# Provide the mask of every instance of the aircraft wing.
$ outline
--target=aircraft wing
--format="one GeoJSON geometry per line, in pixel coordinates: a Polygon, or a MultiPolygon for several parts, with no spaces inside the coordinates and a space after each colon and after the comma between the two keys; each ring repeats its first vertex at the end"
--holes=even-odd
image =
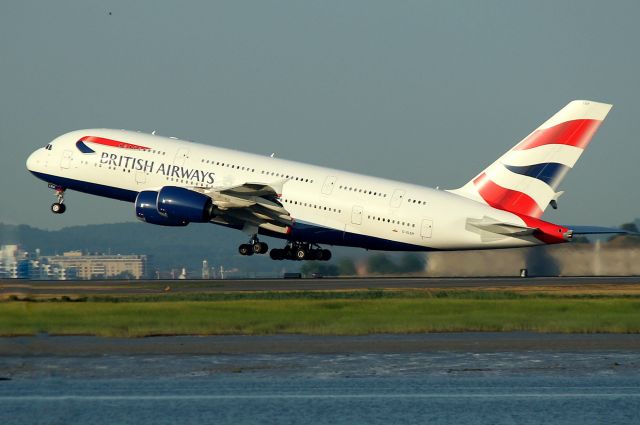
{"type": "Polygon", "coordinates": [[[212,221],[219,224],[236,226],[261,228],[283,234],[287,234],[293,221],[291,215],[282,205],[279,199],[284,181],[279,181],[271,184],[250,182],[239,185],[207,189],[191,188],[211,197],[215,207],[212,221]]]}

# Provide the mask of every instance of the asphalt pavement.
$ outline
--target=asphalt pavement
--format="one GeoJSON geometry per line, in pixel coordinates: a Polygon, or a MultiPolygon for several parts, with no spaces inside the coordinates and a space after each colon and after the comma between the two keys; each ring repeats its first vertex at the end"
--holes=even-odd
{"type": "Polygon", "coordinates": [[[206,293],[244,291],[298,291],[385,289],[465,289],[502,288],[509,289],[533,287],[537,288],[572,287],[588,286],[609,289],[636,287],[640,290],[640,276],[622,277],[531,277],[525,278],[513,277],[453,278],[406,277],[334,278],[270,279],[204,280],[150,280],[116,281],[112,280],[50,281],[0,280],[0,296],[17,295],[112,295],[155,294],[164,292],[179,293],[206,293]]]}

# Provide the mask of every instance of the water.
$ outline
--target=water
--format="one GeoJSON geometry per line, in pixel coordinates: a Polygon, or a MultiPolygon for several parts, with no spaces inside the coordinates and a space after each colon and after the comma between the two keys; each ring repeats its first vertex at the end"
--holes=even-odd
{"type": "Polygon", "coordinates": [[[0,380],[0,424],[173,424],[177,423],[254,424],[310,423],[321,424],[403,424],[407,423],[452,424],[627,424],[640,422],[640,354],[629,352],[536,352],[484,353],[446,352],[396,354],[178,355],[97,356],[87,357],[0,357],[0,376],[11,380],[0,380]]]}

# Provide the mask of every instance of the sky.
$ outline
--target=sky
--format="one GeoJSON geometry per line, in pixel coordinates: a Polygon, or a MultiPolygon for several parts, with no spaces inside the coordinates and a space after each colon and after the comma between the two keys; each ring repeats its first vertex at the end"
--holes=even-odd
{"type": "Polygon", "coordinates": [[[612,103],[614,108],[577,165],[559,188],[565,191],[557,211],[548,209],[543,219],[564,224],[616,225],[640,217],[640,200],[638,196],[640,111],[639,1],[563,1],[320,1],[39,1],[1,2],[0,8],[0,222],[55,229],[71,225],[135,221],[134,205],[71,192],[65,196],[68,209],[64,216],[49,213],[54,193],[24,169],[28,153],[69,130],[97,127],[124,128],[184,138],[208,144],[279,157],[439,188],[458,188],[574,98],[612,103]]]}

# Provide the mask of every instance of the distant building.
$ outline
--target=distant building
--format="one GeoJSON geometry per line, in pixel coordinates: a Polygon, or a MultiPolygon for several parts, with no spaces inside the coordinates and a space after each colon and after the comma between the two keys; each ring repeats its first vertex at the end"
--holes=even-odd
{"type": "Polygon", "coordinates": [[[25,270],[28,270],[28,265],[24,265],[29,255],[17,245],[11,244],[13,245],[4,245],[0,246],[0,277],[5,278],[24,278],[25,270]]]}
{"type": "Polygon", "coordinates": [[[210,268],[207,260],[203,260],[202,265],[202,279],[209,279],[210,277],[210,268]]]}
{"type": "Polygon", "coordinates": [[[139,279],[145,276],[147,261],[147,255],[117,255],[95,254],[84,254],[80,251],[72,251],[54,256],[42,256],[40,261],[60,270],[64,270],[65,280],[71,274],[78,279],[92,279],[122,277],[128,276],[135,279],[139,279]]]}

